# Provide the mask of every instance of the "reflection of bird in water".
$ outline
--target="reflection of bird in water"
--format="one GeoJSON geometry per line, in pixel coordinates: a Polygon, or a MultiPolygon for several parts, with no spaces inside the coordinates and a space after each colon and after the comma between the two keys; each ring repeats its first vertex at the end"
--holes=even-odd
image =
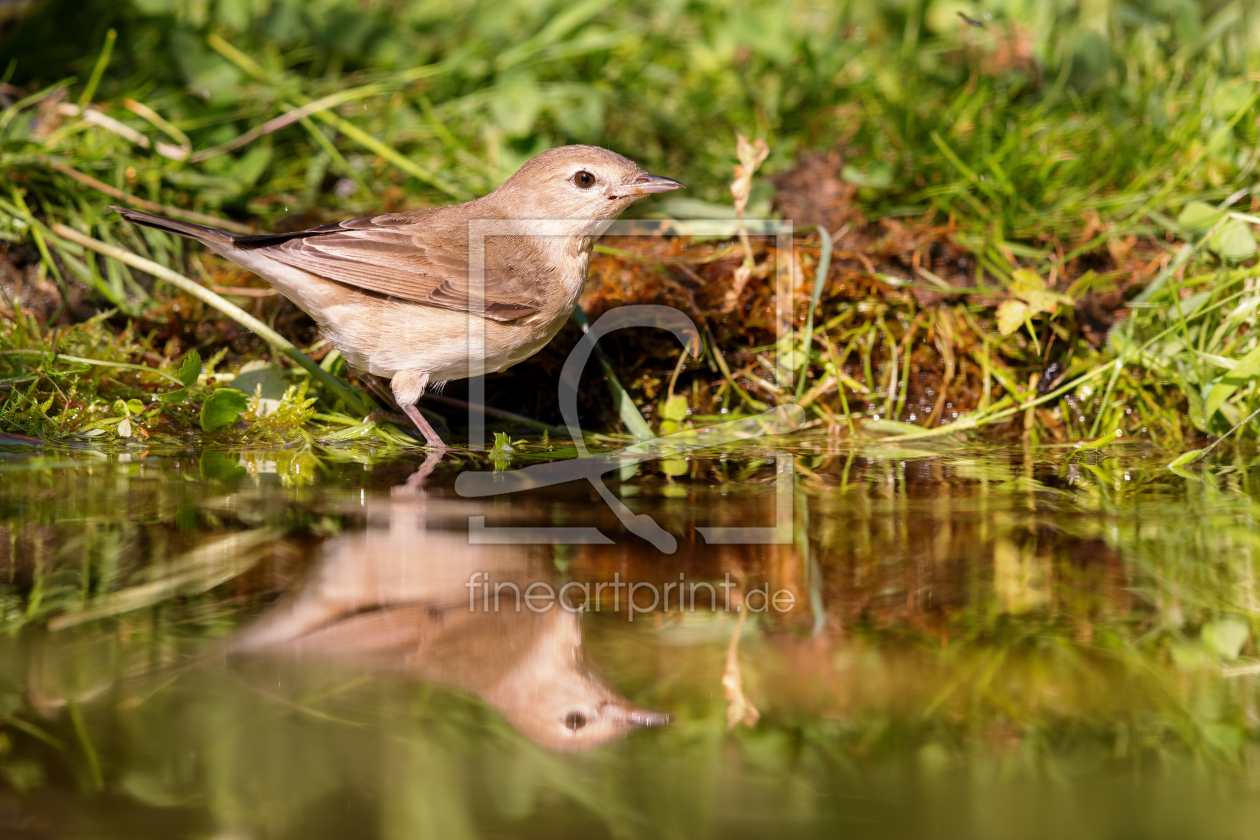
{"type": "Polygon", "coordinates": [[[230,640],[228,651],[285,653],[302,658],[322,657],[446,684],[475,693],[495,707],[523,734],[545,747],[578,751],[610,741],[637,727],[667,723],[668,716],[635,707],[584,667],[579,615],[555,605],[545,612],[533,612],[523,602],[518,612],[510,589],[503,589],[498,612],[492,596],[486,612],[479,594],[470,610],[470,577],[482,571],[493,584],[515,584],[522,593],[534,581],[552,583],[546,561],[523,547],[470,545],[462,533],[425,530],[425,504],[413,499],[368,503],[368,528],[334,538],[324,545],[321,559],[301,590],[230,640]]]}

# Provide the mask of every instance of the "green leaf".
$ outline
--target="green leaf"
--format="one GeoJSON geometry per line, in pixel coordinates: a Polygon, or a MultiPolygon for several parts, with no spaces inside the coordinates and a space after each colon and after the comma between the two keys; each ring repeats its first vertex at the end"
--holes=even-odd
{"type": "Polygon", "coordinates": [[[669,398],[661,408],[660,415],[663,419],[677,422],[681,422],[685,420],[687,416],[689,408],[688,402],[685,396],[676,394],[669,398]]]}
{"type": "Polygon", "coordinates": [[[1201,646],[1175,642],[1170,645],[1169,649],[1173,663],[1182,672],[1192,673],[1200,670],[1210,665],[1211,661],[1201,646]]]}
{"type": "Polygon", "coordinates": [[[237,182],[243,186],[250,186],[257,182],[262,173],[266,168],[272,157],[272,149],[267,145],[255,145],[252,149],[236,161],[231,168],[231,174],[237,182]]]}
{"type": "Polygon", "coordinates": [[[1034,315],[1042,312],[1051,314],[1055,313],[1060,303],[1071,305],[1072,301],[1069,297],[1052,292],[1047,288],[1043,279],[1035,272],[1029,269],[1019,269],[1013,272],[1012,281],[1008,288],[1010,295],[1026,303],[1028,308],[1028,315],[1034,315]]]}
{"type": "Polygon", "coordinates": [[[1008,288],[1011,295],[1026,300],[1032,295],[1038,294],[1046,291],[1044,280],[1035,272],[1029,269],[1018,269],[1012,273],[1012,281],[1008,288]]]}
{"type": "Polygon", "coordinates": [[[144,403],[137,399],[134,398],[127,401],[126,405],[128,410],[131,415],[136,415],[142,413],[145,409],[144,403]]]}
{"type": "MultiPolygon", "coordinates": [[[[1208,417],[1205,413],[1205,398],[1204,393],[1206,389],[1193,387],[1182,389],[1188,404],[1188,416],[1193,426],[1200,431],[1206,433],[1208,429],[1208,417]]],[[[1182,366],[1183,370],[1187,366],[1182,366]]]]}
{"type": "Polygon", "coordinates": [[[1169,469],[1173,469],[1185,466],[1195,462],[1203,455],[1206,450],[1202,449],[1196,449],[1184,452],[1167,465],[1169,469]]]}
{"type": "MultiPolygon", "coordinates": [[[[171,34],[171,53],[180,69],[188,88],[215,104],[230,104],[239,100],[241,71],[225,59],[210,51],[201,40],[189,31],[177,29],[171,34]]],[[[169,14],[170,5],[168,1],[156,5],[152,0],[145,0],[148,8],[160,7],[163,13],[169,14]]]]}
{"type": "Polygon", "coordinates": [[[877,189],[886,189],[891,185],[893,172],[890,166],[886,163],[877,161],[873,163],[865,173],[851,165],[844,165],[841,172],[841,178],[846,182],[856,186],[877,189]]]}
{"type": "Polygon", "coordinates": [[[1079,453],[1089,451],[1098,450],[1105,446],[1110,444],[1123,437],[1123,430],[1118,429],[1108,434],[1100,437],[1092,441],[1078,443],[1069,455],[1069,459],[1079,453]]]}
{"type": "Polygon", "coordinates": [[[1009,299],[999,305],[997,311],[997,320],[1000,334],[1004,337],[1012,335],[1023,323],[1029,312],[1029,306],[1021,300],[1009,299]]]}
{"type": "Polygon", "coordinates": [[[792,341],[792,334],[790,333],[781,337],[776,346],[776,351],[778,364],[794,371],[799,369],[806,361],[806,354],[802,352],[798,345],[792,341]]]}
{"type": "Polygon", "coordinates": [[[231,385],[234,389],[251,396],[258,392],[263,399],[274,400],[282,400],[289,386],[289,382],[285,377],[282,369],[275,365],[268,364],[259,366],[249,370],[243,369],[232,381],[231,385]]]}
{"type": "Polygon", "coordinates": [[[1206,232],[1224,216],[1224,212],[1202,201],[1191,201],[1184,206],[1177,219],[1177,224],[1188,231],[1198,234],[1206,232]]]}
{"type": "Polygon", "coordinates": [[[862,429],[883,434],[898,435],[923,433],[924,427],[909,423],[889,419],[873,420],[868,419],[862,422],[862,429]]]}
{"type": "Polygon", "coordinates": [[[248,407],[248,397],[240,391],[228,388],[222,388],[212,392],[203,405],[201,415],[201,426],[204,431],[210,432],[229,424],[233,424],[248,407]]]}
{"type": "Polygon", "coordinates": [[[232,483],[245,479],[249,475],[247,469],[239,464],[235,456],[219,451],[207,450],[202,453],[199,466],[202,479],[227,483],[232,483]]]}
{"type": "Polygon", "coordinates": [[[1241,359],[1235,367],[1217,380],[1208,393],[1205,401],[1204,418],[1205,423],[1210,423],[1213,416],[1230,396],[1234,394],[1240,386],[1247,384],[1260,375],[1260,345],[1241,359]]]}
{"type": "Polygon", "coordinates": [[[167,404],[182,402],[188,398],[189,392],[186,387],[178,390],[158,395],[159,400],[167,404]]]}
{"type": "Polygon", "coordinates": [[[504,470],[510,463],[515,450],[508,434],[501,432],[494,432],[494,443],[489,453],[496,471],[504,470]]]}
{"type": "Polygon", "coordinates": [[[1212,249],[1218,253],[1224,259],[1236,262],[1248,259],[1256,255],[1257,251],[1257,243],[1249,227],[1244,223],[1240,221],[1228,226],[1217,235],[1211,245],[1212,249]]]}
{"type": "Polygon", "coordinates": [[[688,471],[688,466],[686,461],[681,459],[665,459],[660,462],[660,468],[663,474],[672,477],[685,475],[688,471]]]}
{"type": "Polygon", "coordinates": [[[1238,424],[1242,415],[1239,406],[1231,402],[1225,402],[1218,407],[1217,418],[1222,418],[1226,424],[1224,428],[1220,427],[1219,423],[1213,424],[1209,430],[1212,434],[1221,435],[1229,428],[1231,428],[1238,424]]]}
{"type": "Polygon", "coordinates": [[[190,534],[194,534],[197,532],[200,522],[199,514],[197,506],[192,504],[185,504],[180,506],[176,513],[175,520],[176,524],[180,531],[190,534]]]}
{"type": "Polygon", "coordinates": [[[1222,658],[1228,661],[1237,659],[1250,634],[1249,628],[1243,621],[1233,618],[1226,618],[1204,625],[1201,632],[1202,641],[1212,650],[1222,658]]]}
{"type": "Polygon", "coordinates": [[[191,387],[196,384],[202,371],[203,363],[197,351],[193,350],[185,358],[180,366],[177,377],[182,384],[187,388],[191,387]]]}
{"type": "Polygon", "coordinates": [[[501,76],[498,84],[491,91],[488,111],[497,125],[510,137],[523,137],[533,130],[544,104],[540,89],[532,75],[524,71],[512,71],[501,76]]]}

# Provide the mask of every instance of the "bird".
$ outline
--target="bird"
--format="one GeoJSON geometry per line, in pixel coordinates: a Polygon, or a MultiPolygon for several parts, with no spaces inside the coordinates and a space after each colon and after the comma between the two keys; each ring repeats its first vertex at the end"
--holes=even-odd
{"type": "Polygon", "coordinates": [[[596,673],[584,654],[580,614],[555,604],[543,611],[520,607],[511,593],[554,582],[554,564],[535,546],[469,544],[467,534],[435,528],[410,493],[392,499],[368,501],[366,529],[346,532],[325,542],[313,567],[297,590],[229,638],[215,657],[287,658],[315,666],[335,665],[447,685],[477,695],[500,712],[518,731],[542,747],[567,752],[586,750],[621,737],[638,728],[667,724],[670,716],[631,704],[596,673]],[[490,587],[501,587],[503,601],[470,588],[470,580],[490,581],[490,587]]]}
{"type": "Polygon", "coordinates": [[[628,206],[642,197],[683,188],[679,181],[648,173],[626,157],[601,147],[573,144],[537,154],[491,193],[463,204],[356,218],[293,232],[245,235],[124,207],[110,207],[131,222],[197,240],[221,256],[257,274],[315,320],[323,334],[354,371],[387,379],[396,402],[434,450],[448,448],[415,405],[425,392],[476,373],[501,371],[537,353],[555,336],[578,303],[588,272],[594,242],[628,206]],[[470,251],[470,233],[490,231],[475,251],[470,251]]]}

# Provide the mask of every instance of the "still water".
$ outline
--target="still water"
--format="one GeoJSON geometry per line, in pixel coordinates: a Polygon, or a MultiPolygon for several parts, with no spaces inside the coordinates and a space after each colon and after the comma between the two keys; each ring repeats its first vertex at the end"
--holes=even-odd
{"type": "MultiPolygon", "coordinates": [[[[609,477],[611,495],[673,537],[672,554],[631,533],[587,481],[476,499],[455,491],[460,469],[493,469],[448,456],[436,464],[351,449],[226,452],[95,451],[3,445],[0,458],[0,836],[19,838],[453,838],[470,837],[1245,838],[1260,825],[1257,455],[1229,450],[1179,476],[1164,468],[1171,454],[1130,444],[1084,459],[1061,449],[854,445],[805,436],[743,443],[609,477]],[[715,544],[700,528],[757,528],[761,544],[715,544]],[[547,545],[534,527],[585,528],[582,545],[547,545]]],[[[542,445],[523,445],[507,469],[544,455],[542,445]]]]}

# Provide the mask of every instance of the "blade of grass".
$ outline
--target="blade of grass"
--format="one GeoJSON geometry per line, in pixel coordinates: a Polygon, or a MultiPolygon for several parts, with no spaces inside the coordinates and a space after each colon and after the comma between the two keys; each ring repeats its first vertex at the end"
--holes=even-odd
{"type": "Polygon", "coordinates": [[[841,365],[841,359],[847,356],[856,341],[856,337],[851,340],[842,356],[837,356],[834,347],[824,331],[823,338],[824,342],[837,376],[837,385],[845,418],[851,438],[856,438],[856,430],[845,390],[846,384],[840,377],[844,375],[841,365]]]}
{"type": "Polygon", "coordinates": [[[371,195],[372,189],[359,171],[353,167],[321,129],[308,117],[303,116],[300,121],[303,126],[320,147],[326,152],[331,160],[343,174],[353,180],[366,195],[371,195]]]}
{"type": "Polygon", "coordinates": [[[755,411],[759,412],[767,410],[767,405],[749,395],[734,379],[722,353],[718,350],[716,341],[706,323],[703,327],[707,338],[706,345],[710,353],[710,357],[728,385],[737,393],[743,402],[755,411]]]}
{"type": "Polygon", "coordinates": [[[94,788],[99,791],[104,789],[104,783],[99,758],[86,729],[78,704],[71,700],[67,704],[68,713],[75,733],[88,765],[89,773],[94,788]]]}
{"type": "MultiPolygon", "coordinates": [[[[646,440],[654,438],[655,434],[621,384],[605,354],[596,345],[595,355],[605,374],[605,381],[612,397],[620,418],[630,433],[639,440],[646,440]]],[[[578,307],[573,310],[571,318],[581,329],[585,337],[589,331],[590,323],[582,309],[578,307]]]]}
{"type": "Polygon", "coordinates": [[[1236,110],[1228,122],[1217,131],[1206,144],[1202,145],[1181,168],[1175,173],[1173,177],[1130,216],[1127,222],[1132,223],[1139,221],[1149,211],[1153,209],[1192,171],[1199,166],[1203,158],[1225,139],[1237,124],[1260,100],[1260,91],[1251,95],[1243,106],[1236,110]]]}
{"type": "MultiPolygon", "coordinates": [[[[159,369],[140,365],[99,360],[63,354],[51,354],[52,358],[76,364],[86,364],[94,366],[133,370],[157,375],[167,379],[177,384],[182,384],[180,379],[159,369]]],[[[46,356],[51,355],[39,350],[29,350],[15,349],[11,350],[0,351],[0,356],[16,355],[21,356],[46,356]]]]}
{"type": "Polygon", "coordinates": [[[1105,446],[1110,444],[1123,437],[1123,429],[1116,429],[1116,430],[1093,441],[1078,443],[1069,455],[1069,460],[1079,454],[1086,452],[1099,450],[1105,446]]]}
{"type": "Polygon", "coordinates": [[[898,384],[899,362],[897,344],[893,338],[882,316],[876,323],[888,346],[891,356],[889,363],[889,378],[885,402],[884,413],[886,419],[896,419],[891,416],[894,409],[898,384]]]}
{"type": "Polygon", "coordinates": [[[821,225],[814,225],[821,239],[821,251],[819,261],[816,267],[814,287],[807,316],[804,336],[800,345],[806,360],[802,364],[795,393],[795,400],[799,402],[804,392],[809,365],[808,361],[812,348],[815,312],[819,305],[830,267],[833,248],[833,242],[830,233],[821,225]]]}
{"type": "Polygon", "coordinates": [[[55,322],[65,308],[69,303],[68,291],[61,273],[52,257],[42,231],[43,226],[35,217],[28,207],[20,190],[13,186],[11,193],[14,203],[29,225],[31,233],[42,261],[54,278],[61,296],[61,303],[56,313],[48,319],[50,323],[55,322]]]}
{"type": "Polygon", "coordinates": [[[49,86],[14,103],[0,113],[0,138],[3,138],[10,122],[24,109],[51,97],[68,86],[71,80],[63,80],[49,86]]]}
{"type": "Polygon", "coordinates": [[[19,731],[31,736],[60,751],[65,751],[65,744],[59,739],[33,724],[14,716],[7,716],[0,719],[3,723],[11,726],[19,731]]]}
{"type": "Polygon", "coordinates": [[[112,28],[107,31],[104,43],[88,81],[78,101],[78,105],[82,109],[91,103],[111,56],[117,35],[116,30],[112,28]]]}
{"type": "Polygon", "coordinates": [[[191,141],[186,134],[144,103],[128,98],[122,98],[122,105],[129,110],[145,119],[178,143],[181,148],[191,151],[191,141]]]}
{"type": "Polygon", "coordinates": [[[133,206],[153,212],[184,219],[196,223],[208,225],[243,234],[249,234],[255,232],[250,227],[219,217],[200,213],[175,206],[159,204],[128,194],[65,164],[55,161],[48,161],[48,167],[81,183],[133,206]]]}
{"type": "MultiPolygon", "coordinates": [[[[467,192],[435,175],[373,137],[362,129],[339,116],[324,110],[312,113],[316,118],[332,126],[344,135],[392,163],[402,170],[459,201],[467,201],[473,197],[467,192]]],[[[272,82],[270,76],[261,66],[216,34],[207,37],[207,43],[215,50],[244,71],[264,82],[272,82]]],[[[435,75],[445,70],[445,66],[431,65],[400,75],[399,84],[435,75]]],[[[302,107],[312,104],[305,96],[293,95],[302,107]]]]}
{"type": "Polygon", "coordinates": [[[179,592],[205,592],[226,582],[249,570],[267,553],[271,544],[283,534],[283,530],[275,527],[261,527],[216,538],[171,561],[155,579],[101,596],[79,608],[61,613],[48,622],[48,629],[54,633],[90,621],[112,617],[158,603],[179,592]]]}
{"type": "MultiPolygon", "coordinates": [[[[1184,245],[1178,255],[1135,300],[1135,302],[1150,300],[1177,271],[1199,250],[1206,244],[1228,218],[1226,215],[1214,225],[1192,245],[1184,245]]],[[[1125,341],[1124,347],[1116,360],[1112,377],[1109,381],[1091,427],[1090,436],[1097,437],[1101,421],[1108,406],[1117,381],[1132,351],[1132,334],[1138,319],[1130,317],[1124,326],[1125,341]]],[[[1181,329],[1181,323],[1174,324],[1174,329],[1181,329]]]]}
{"type": "Polygon", "coordinates": [[[252,330],[298,364],[355,410],[370,413],[373,407],[371,398],[323,369],[289,341],[266,324],[212,291],[173,271],[135,254],[94,239],[58,223],[53,229],[57,235],[111,258],[118,260],[170,283],[190,295],[213,307],[244,326],[252,330]]]}
{"type": "Polygon", "coordinates": [[[346,103],[379,95],[385,92],[385,88],[377,83],[335,93],[293,109],[260,125],[229,141],[207,149],[193,153],[188,159],[193,163],[199,163],[224,153],[240,148],[261,137],[279,130],[303,119],[346,103]]]}
{"type": "Polygon", "coordinates": [[[1221,443],[1230,437],[1238,430],[1255,418],[1260,415],[1260,409],[1257,409],[1206,448],[1191,450],[1184,452],[1167,465],[1168,469],[1174,470],[1196,462],[1208,454],[1221,443]]]}

